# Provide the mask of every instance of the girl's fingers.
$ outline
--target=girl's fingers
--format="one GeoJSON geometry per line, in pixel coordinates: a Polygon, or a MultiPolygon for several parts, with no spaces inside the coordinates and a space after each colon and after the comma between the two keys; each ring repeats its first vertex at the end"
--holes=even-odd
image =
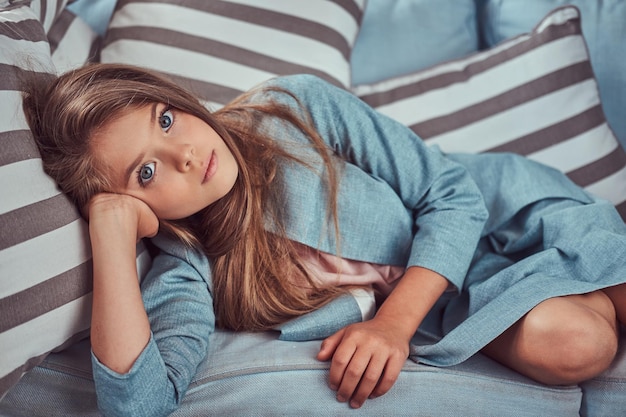
{"type": "Polygon", "coordinates": [[[371,357],[366,369],[362,373],[358,382],[358,385],[352,395],[350,402],[350,406],[353,408],[360,408],[373,392],[373,391],[377,386],[385,370],[386,362],[386,356],[375,355],[371,357]]]}
{"type": "Polygon", "coordinates": [[[350,406],[357,409],[369,398],[374,398],[387,392],[395,383],[408,355],[408,347],[402,339],[393,337],[393,333],[373,322],[365,322],[349,326],[324,340],[318,354],[318,359],[327,360],[332,357],[329,375],[329,384],[331,389],[337,391],[337,400],[343,402],[350,401],[350,406]]]}
{"type": "MultiPolygon", "coordinates": [[[[345,374],[347,369],[351,362],[356,351],[356,345],[346,343],[343,340],[336,349],[332,357],[329,373],[329,384],[331,389],[338,391],[346,380],[347,382],[345,374]]],[[[342,396],[343,401],[347,400],[350,396],[343,398],[342,396]]]]}
{"type": "MultiPolygon", "coordinates": [[[[370,363],[371,355],[358,349],[353,349],[351,355],[339,355],[339,349],[333,358],[331,369],[331,381],[338,381],[337,400],[343,402],[350,400],[355,392],[360,382],[370,363]]],[[[371,388],[374,388],[375,383],[371,388]]]]}
{"type": "Polygon", "coordinates": [[[369,398],[375,398],[383,395],[389,391],[396,382],[404,364],[406,359],[402,357],[394,358],[396,357],[390,357],[385,366],[384,372],[379,380],[377,385],[374,389],[369,396],[369,398]]]}
{"type": "Polygon", "coordinates": [[[320,350],[317,355],[317,359],[321,361],[327,361],[331,359],[334,353],[341,341],[346,328],[344,328],[325,339],[320,346],[320,350]]]}

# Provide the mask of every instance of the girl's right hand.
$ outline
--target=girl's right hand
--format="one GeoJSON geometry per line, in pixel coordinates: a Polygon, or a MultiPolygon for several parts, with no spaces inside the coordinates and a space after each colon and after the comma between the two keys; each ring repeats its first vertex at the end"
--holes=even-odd
{"type": "Polygon", "coordinates": [[[134,197],[123,194],[107,193],[101,193],[94,196],[83,210],[90,225],[90,229],[100,227],[117,229],[122,233],[129,233],[134,232],[137,241],[145,237],[152,237],[157,234],[159,227],[159,220],[149,206],[142,201],[134,197]]]}
{"type": "Polygon", "coordinates": [[[94,196],[82,211],[88,216],[93,264],[93,291],[91,337],[92,350],[100,362],[110,369],[121,374],[128,373],[150,339],[150,324],[144,306],[141,294],[136,262],[136,244],[139,239],[156,235],[160,223],[150,208],[139,199],[126,195],[110,193],[102,193],[94,196]]]}

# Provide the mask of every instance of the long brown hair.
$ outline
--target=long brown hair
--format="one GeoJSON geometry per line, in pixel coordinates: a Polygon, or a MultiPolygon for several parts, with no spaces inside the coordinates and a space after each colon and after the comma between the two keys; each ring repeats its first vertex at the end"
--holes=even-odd
{"type": "Polygon", "coordinates": [[[220,135],[232,152],[239,166],[239,175],[234,187],[226,196],[189,218],[161,223],[161,229],[178,237],[186,244],[202,248],[211,261],[215,311],[218,326],[235,330],[264,330],[317,308],[333,299],[342,291],[331,286],[320,287],[312,280],[300,259],[295,246],[286,236],[282,227],[280,171],[280,161],[289,161],[307,166],[307,162],[288,152],[258,128],[259,117],[272,116],[307,135],[311,145],[323,159],[325,169],[323,174],[329,196],[328,214],[333,220],[335,233],[338,238],[336,203],[338,169],[334,158],[304,113],[273,101],[260,104],[248,100],[248,94],[212,114],[192,94],[158,74],[132,66],[113,64],[93,64],[57,77],[51,82],[29,83],[24,98],[24,109],[33,134],[41,152],[45,170],[81,209],[95,194],[112,190],[106,168],[92,151],[89,140],[117,114],[151,103],[165,103],[174,108],[200,118],[220,135]],[[272,231],[266,230],[267,221],[272,224],[272,231]]]}

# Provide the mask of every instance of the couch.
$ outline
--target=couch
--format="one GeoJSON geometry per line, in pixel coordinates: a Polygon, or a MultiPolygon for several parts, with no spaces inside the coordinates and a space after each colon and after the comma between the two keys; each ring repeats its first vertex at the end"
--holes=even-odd
{"type": "MultiPolygon", "coordinates": [[[[410,127],[427,142],[446,151],[481,152],[515,152],[560,169],[585,189],[612,202],[626,219],[626,75],[626,1],[492,0],[208,0],[76,0],[0,0],[0,275],[0,416],[99,416],[91,373],[88,336],[91,293],[89,244],[84,220],[41,168],[41,161],[21,111],[20,82],[25,72],[43,77],[94,61],[134,63],[159,70],[198,94],[209,107],[216,108],[268,77],[305,71],[351,91],[370,105],[410,127]]],[[[535,382],[479,354],[456,366],[433,368],[408,359],[393,390],[355,410],[337,401],[327,385],[328,364],[314,359],[324,333],[316,333],[316,323],[337,312],[331,308],[313,319],[306,317],[274,332],[254,333],[217,332],[210,338],[210,349],[175,416],[241,415],[246,416],[362,415],[381,416],[618,416],[626,414],[626,331],[622,326],[619,352],[613,365],[600,376],[576,386],[546,386],[535,382]]],[[[150,267],[150,252],[142,241],[138,246],[137,266],[141,276],[150,267]]],[[[416,346],[431,342],[437,332],[425,324],[413,339],[416,346]]],[[[347,321],[363,319],[366,309],[361,299],[345,316],[347,321]]]]}

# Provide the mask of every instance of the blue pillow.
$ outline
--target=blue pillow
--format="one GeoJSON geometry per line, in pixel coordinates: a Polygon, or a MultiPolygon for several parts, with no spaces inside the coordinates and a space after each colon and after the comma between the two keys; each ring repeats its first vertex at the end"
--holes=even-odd
{"type": "Polygon", "coordinates": [[[398,0],[394,1],[382,0],[368,0],[360,31],[351,56],[353,85],[365,84],[412,72],[438,63],[442,61],[458,58],[474,52],[478,49],[478,34],[476,24],[476,8],[474,0],[398,0]]]}
{"type": "Polygon", "coordinates": [[[79,16],[97,33],[102,37],[106,33],[107,27],[115,6],[117,0],[78,0],[71,4],[66,8],[79,16]]]}
{"type": "Polygon", "coordinates": [[[624,111],[626,107],[626,30],[626,0],[606,0],[602,1],[584,0],[483,0],[486,4],[480,16],[484,39],[490,47],[503,40],[531,30],[550,10],[565,4],[572,4],[580,10],[582,27],[582,31],[588,46],[591,64],[598,83],[604,112],[622,147],[626,148],[626,119],[624,111]]]}

